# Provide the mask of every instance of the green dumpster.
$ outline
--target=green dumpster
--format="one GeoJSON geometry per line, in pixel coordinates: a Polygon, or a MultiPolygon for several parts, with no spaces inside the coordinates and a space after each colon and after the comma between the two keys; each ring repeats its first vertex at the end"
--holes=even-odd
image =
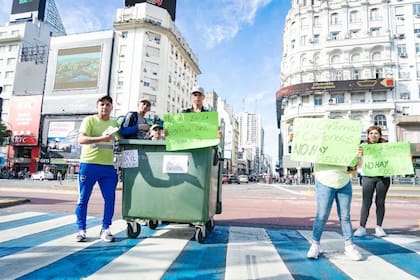
{"type": "Polygon", "coordinates": [[[148,220],[150,228],[155,229],[159,221],[194,224],[196,228],[195,239],[201,243],[205,240],[207,233],[212,231],[214,227],[213,215],[221,213],[221,162],[220,153],[217,146],[212,147],[170,152],[166,151],[164,141],[159,141],[127,139],[117,141],[121,153],[122,181],[123,185],[122,212],[123,217],[127,222],[127,235],[132,238],[137,237],[141,230],[140,220],[148,220]]]}

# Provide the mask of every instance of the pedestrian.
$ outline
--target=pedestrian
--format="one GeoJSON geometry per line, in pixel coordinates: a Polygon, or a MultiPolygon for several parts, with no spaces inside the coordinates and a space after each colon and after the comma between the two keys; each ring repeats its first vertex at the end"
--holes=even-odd
{"type": "Polygon", "coordinates": [[[148,135],[150,128],[147,122],[145,117],[146,113],[150,111],[151,107],[151,103],[148,99],[143,99],[138,102],[138,108],[137,112],[129,112],[125,115],[121,124],[120,130],[119,132],[122,137],[129,139],[148,139],[149,135],[148,135]]]}
{"type": "MultiPolygon", "coordinates": [[[[195,87],[191,92],[191,96],[192,106],[188,108],[182,110],[182,113],[192,113],[205,112],[209,112],[209,110],[204,107],[204,103],[205,96],[204,89],[201,87],[195,87]]],[[[219,128],[218,133],[218,137],[220,140],[223,136],[222,132],[219,128]]]]}
{"type": "Polygon", "coordinates": [[[79,131],[79,142],[82,147],[78,179],[79,183],[79,197],[75,211],[77,219],[77,224],[79,231],[76,237],[76,241],[81,242],[86,241],[86,223],[88,203],[95,183],[98,183],[100,189],[104,200],[104,210],[102,224],[102,228],[100,232],[100,237],[103,241],[110,242],[114,241],[114,237],[109,228],[112,223],[115,203],[115,193],[118,180],[118,176],[113,164],[113,144],[114,134],[118,129],[118,124],[116,119],[109,117],[113,108],[111,96],[103,96],[97,100],[97,114],[85,117],[82,122],[79,131]]]}
{"type": "Polygon", "coordinates": [[[362,260],[362,256],[353,243],[352,232],[353,232],[351,223],[350,210],[352,195],[352,186],[346,166],[341,166],[318,164],[314,165],[315,184],[317,205],[316,216],[313,224],[312,237],[312,244],[306,256],[311,259],[316,259],[319,257],[320,249],[320,241],[326,223],[328,220],[334,200],[335,201],[343,235],[345,243],[344,253],[354,261],[358,261],[362,260]]]}
{"type": "MultiPolygon", "coordinates": [[[[375,191],[376,219],[375,235],[379,237],[384,237],[386,234],[382,227],[385,213],[385,203],[386,195],[390,186],[390,177],[384,176],[364,176],[361,173],[362,197],[362,204],[360,218],[359,228],[355,231],[354,236],[362,237],[366,235],[366,226],[375,191]]],[[[375,144],[388,142],[383,137],[381,127],[374,124],[367,129],[367,144],[375,144]]],[[[359,150],[359,155],[360,159],[358,165],[361,166],[363,158],[363,150],[362,146],[359,150]]]]}
{"type": "Polygon", "coordinates": [[[57,179],[59,182],[61,186],[62,183],[62,175],[60,171],[58,171],[57,174],[57,179]]]}
{"type": "Polygon", "coordinates": [[[208,112],[210,111],[206,109],[203,104],[205,98],[204,89],[201,87],[195,87],[191,92],[191,96],[192,106],[188,108],[184,109],[183,109],[182,113],[199,112],[208,112]]]}

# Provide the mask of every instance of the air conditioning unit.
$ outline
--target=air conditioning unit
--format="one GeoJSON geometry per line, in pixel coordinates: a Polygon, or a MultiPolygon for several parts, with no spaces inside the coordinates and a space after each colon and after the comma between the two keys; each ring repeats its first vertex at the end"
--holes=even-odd
{"type": "Polygon", "coordinates": [[[407,53],[401,53],[398,55],[402,58],[406,58],[407,57],[407,53]]]}
{"type": "Polygon", "coordinates": [[[310,43],[314,43],[314,40],[313,39],[309,39],[308,42],[310,43]]]}
{"type": "Polygon", "coordinates": [[[338,103],[337,102],[336,98],[331,98],[328,100],[328,104],[330,105],[334,105],[338,103]]]}
{"type": "Polygon", "coordinates": [[[420,14],[416,14],[415,16],[416,18],[420,18],[420,14]]]}
{"type": "Polygon", "coordinates": [[[405,38],[405,34],[401,33],[403,34],[399,34],[398,37],[400,39],[404,39],[405,38]]]}
{"type": "Polygon", "coordinates": [[[396,16],[397,20],[404,20],[404,17],[402,16],[397,16],[397,18],[396,16]]]}
{"type": "Polygon", "coordinates": [[[419,38],[420,38],[420,33],[416,34],[416,37],[419,38]]]}

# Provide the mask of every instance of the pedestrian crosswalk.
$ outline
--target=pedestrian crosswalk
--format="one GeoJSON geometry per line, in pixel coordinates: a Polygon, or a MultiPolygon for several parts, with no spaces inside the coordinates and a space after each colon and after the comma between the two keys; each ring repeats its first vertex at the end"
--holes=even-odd
{"type": "Polygon", "coordinates": [[[354,262],[343,254],[343,240],[338,232],[328,231],[324,232],[321,245],[322,253],[318,260],[310,260],[306,258],[311,232],[306,230],[299,230],[222,226],[217,225],[202,245],[194,240],[194,228],[188,225],[172,224],[160,226],[155,231],[143,226],[139,238],[133,239],[127,238],[125,221],[121,219],[114,222],[111,228],[116,237],[116,242],[110,243],[102,242],[99,238],[101,219],[96,217],[88,217],[87,242],[81,243],[75,242],[76,225],[74,215],[55,214],[35,212],[0,215],[0,279],[180,279],[335,279],[420,279],[420,237],[413,234],[396,235],[392,234],[384,238],[369,236],[362,238],[355,238],[355,242],[364,257],[364,261],[354,262]]]}

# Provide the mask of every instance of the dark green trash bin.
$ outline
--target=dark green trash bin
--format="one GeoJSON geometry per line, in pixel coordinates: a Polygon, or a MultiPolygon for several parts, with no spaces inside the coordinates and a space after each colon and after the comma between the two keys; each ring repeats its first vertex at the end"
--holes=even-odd
{"type": "Polygon", "coordinates": [[[166,151],[164,141],[138,140],[125,139],[118,142],[121,152],[122,165],[130,165],[122,169],[123,192],[122,205],[122,216],[128,222],[127,233],[129,237],[136,238],[140,232],[141,226],[138,220],[148,220],[150,228],[155,228],[158,221],[162,221],[192,224],[196,226],[195,237],[200,243],[204,241],[208,232],[213,230],[214,224],[213,215],[221,213],[221,167],[220,154],[217,146],[212,147],[170,152],[166,151]]]}

